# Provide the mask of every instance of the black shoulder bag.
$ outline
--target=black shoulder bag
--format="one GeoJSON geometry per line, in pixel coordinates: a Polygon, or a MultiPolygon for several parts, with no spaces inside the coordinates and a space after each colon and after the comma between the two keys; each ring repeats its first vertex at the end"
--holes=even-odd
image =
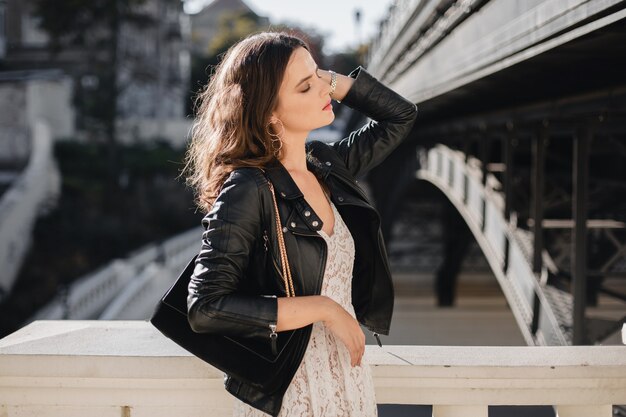
{"type": "MultiPolygon", "coordinates": [[[[251,385],[265,393],[275,392],[284,382],[278,371],[285,362],[289,360],[286,356],[293,353],[293,349],[286,349],[297,329],[277,333],[271,343],[247,338],[194,332],[189,325],[187,313],[187,304],[188,286],[195,266],[196,254],[157,304],[150,321],[158,330],[181,347],[227,374],[240,381],[251,385]],[[250,366],[251,360],[254,366],[250,366]]],[[[282,233],[277,233],[278,237],[283,276],[287,296],[294,296],[292,280],[282,233]]],[[[268,180],[268,185],[272,193],[276,220],[276,230],[282,230],[273,184],[268,180]]]]}

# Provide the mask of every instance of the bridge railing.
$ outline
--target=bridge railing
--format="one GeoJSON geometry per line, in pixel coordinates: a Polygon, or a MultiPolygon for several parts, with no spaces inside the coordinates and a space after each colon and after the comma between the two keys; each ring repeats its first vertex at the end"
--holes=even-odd
{"type": "Polygon", "coordinates": [[[32,229],[38,216],[54,205],[60,192],[60,175],[53,156],[53,143],[49,126],[45,122],[38,120],[32,125],[32,150],[26,167],[0,199],[0,264],[2,271],[0,275],[0,299],[11,290],[20,268],[30,246],[32,229]]]}
{"type": "Polygon", "coordinates": [[[190,258],[199,252],[201,231],[195,228],[169,239],[159,246],[160,256],[144,264],[140,267],[141,273],[125,286],[102,313],[97,317],[101,320],[120,319],[130,319],[147,318],[153,311],[159,298],[163,294],[186,265],[190,258]]]}
{"type": "MultiPolygon", "coordinates": [[[[147,321],[37,321],[0,340],[0,414],[4,416],[36,415],[43,417],[64,415],[97,416],[192,416],[209,415],[213,417],[231,416],[234,398],[225,390],[223,373],[180,348],[162,335],[147,321]]],[[[432,405],[433,417],[487,417],[489,405],[554,405],[560,417],[612,417],[612,405],[626,404],[626,346],[561,346],[557,347],[437,346],[367,345],[364,357],[371,367],[377,404],[411,404],[432,405]]]]}
{"type": "Polygon", "coordinates": [[[170,238],[160,243],[149,244],[124,259],[115,259],[101,268],[78,279],[29,319],[27,323],[37,320],[72,319],[95,319],[144,318],[151,312],[160,294],[165,291],[192,256],[200,250],[201,228],[198,227],[170,238]]]}
{"type": "Polygon", "coordinates": [[[504,204],[501,185],[493,175],[488,174],[484,181],[480,162],[476,159],[442,145],[437,145],[421,155],[421,167],[416,177],[430,182],[439,188],[453,204],[464,219],[484,254],[505,295],[524,338],[529,345],[571,345],[571,296],[547,285],[533,272],[531,263],[532,249],[531,232],[518,228],[514,222],[507,221],[504,216],[504,204]],[[538,315],[536,329],[532,329],[536,311],[538,315]]]}
{"type": "Polygon", "coordinates": [[[380,29],[375,39],[373,39],[370,49],[370,55],[368,58],[369,66],[375,67],[383,61],[387,52],[392,48],[394,42],[402,31],[411,18],[413,13],[417,10],[418,6],[422,6],[427,0],[394,0],[388,13],[384,20],[380,23],[380,29]]]}

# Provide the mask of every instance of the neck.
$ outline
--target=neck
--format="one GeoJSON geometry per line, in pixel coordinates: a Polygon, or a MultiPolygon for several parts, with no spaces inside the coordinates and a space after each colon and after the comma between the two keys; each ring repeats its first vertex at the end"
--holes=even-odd
{"type": "Polygon", "coordinates": [[[282,156],[279,160],[286,169],[291,172],[303,172],[307,171],[305,142],[309,132],[303,132],[298,134],[289,134],[289,138],[287,141],[283,136],[282,156]]]}

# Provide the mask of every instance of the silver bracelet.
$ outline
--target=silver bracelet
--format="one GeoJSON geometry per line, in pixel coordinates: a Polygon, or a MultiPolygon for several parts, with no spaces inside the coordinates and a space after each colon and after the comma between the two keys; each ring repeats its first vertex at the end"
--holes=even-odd
{"type": "Polygon", "coordinates": [[[331,74],[331,83],[330,81],[331,89],[329,94],[332,98],[332,96],[335,91],[337,83],[337,75],[334,71],[330,70],[327,71],[331,74]]]}

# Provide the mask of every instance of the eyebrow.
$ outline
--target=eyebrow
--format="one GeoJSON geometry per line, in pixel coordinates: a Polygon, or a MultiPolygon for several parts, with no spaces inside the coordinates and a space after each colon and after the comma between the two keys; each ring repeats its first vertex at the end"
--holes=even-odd
{"type": "MultiPolygon", "coordinates": [[[[299,81],[295,88],[297,88],[305,81],[309,79],[313,76],[313,74],[304,78],[299,81]]],[[[316,65],[316,69],[315,69],[314,73],[316,73],[319,67],[320,66],[316,65]]]]}

